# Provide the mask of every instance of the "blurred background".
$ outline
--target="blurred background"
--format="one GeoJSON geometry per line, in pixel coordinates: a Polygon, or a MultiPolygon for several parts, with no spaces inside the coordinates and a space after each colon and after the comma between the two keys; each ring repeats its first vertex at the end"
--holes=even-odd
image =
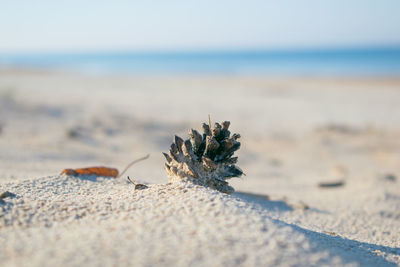
{"type": "Polygon", "coordinates": [[[95,74],[112,73],[145,74],[232,74],[269,75],[398,75],[400,71],[400,20],[399,16],[400,4],[397,0],[378,1],[374,0],[358,1],[320,1],[312,0],[300,1],[236,1],[113,1],[71,1],[60,3],[45,0],[33,1],[3,1],[1,5],[0,30],[0,67],[33,68],[64,70],[95,74]]]}
{"type": "Polygon", "coordinates": [[[239,165],[247,172],[246,183],[241,180],[234,182],[237,188],[263,193],[271,191],[281,195],[314,189],[319,182],[329,180],[357,184],[362,182],[373,186],[376,179],[399,173],[400,101],[400,2],[396,0],[330,1],[305,0],[301,1],[104,1],[1,1],[0,11],[0,178],[5,179],[21,179],[56,174],[65,168],[105,165],[122,168],[133,159],[151,153],[153,157],[127,174],[147,182],[166,182],[161,151],[167,150],[175,133],[187,138],[187,129],[199,129],[210,113],[212,122],[230,120],[232,131],[243,134],[239,165]]]}

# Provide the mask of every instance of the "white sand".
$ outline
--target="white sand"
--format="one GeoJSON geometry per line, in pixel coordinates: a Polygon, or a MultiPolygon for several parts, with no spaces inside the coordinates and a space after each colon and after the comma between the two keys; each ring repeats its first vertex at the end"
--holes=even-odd
{"type": "Polygon", "coordinates": [[[81,266],[136,265],[203,266],[240,265],[249,266],[272,265],[332,265],[395,266],[400,264],[400,114],[400,79],[296,79],[241,77],[87,77],[74,74],[14,72],[2,71],[0,77],[0,192],[8,190],[18,196],[6,198],[0,206],[0,261],[2,266],[81,266]],[[232,130],[243,135],[239,164],[248,176],[231,182],[238,192],[229,196],[201,187],[180,185],[166,185],[161,151],[166,151],[173,134],[177,133],[184,138],[189,127],[199,128],[210,112],[213,120],[232,120],[232,130]],[[83,179],[56,175],[64,168],[103,165],[122,169],[130,160],[152,153],[151,159],[134,166],[127,174],[137,180],[151,184],[148,189],[137,191],[124,179],[83,179]],[[345,181],[344,187],[319,189],[318,182],[345,181]]]}

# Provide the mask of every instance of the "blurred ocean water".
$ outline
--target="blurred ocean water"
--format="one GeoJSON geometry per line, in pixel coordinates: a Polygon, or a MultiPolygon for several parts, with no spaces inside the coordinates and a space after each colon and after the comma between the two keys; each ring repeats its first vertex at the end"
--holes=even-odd
{"type": "Polygon", "coordinates": [[[379,76],[400,76],[400,47],[387,48],[320,50],[288,51],[240,51],[218,52],[155,52],[149,53],[119,52],[83,53],[0,54],[0,68],[32,68],[64,70],[93,74],[117,73],[122,74],[226,74],[266,75],[289,75],[330,76],[366,76],[370,75],[379,76]]]}

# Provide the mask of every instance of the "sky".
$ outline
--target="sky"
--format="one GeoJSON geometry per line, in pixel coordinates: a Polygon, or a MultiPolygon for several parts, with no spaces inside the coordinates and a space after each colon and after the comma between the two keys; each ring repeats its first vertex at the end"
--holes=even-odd
{"type": "Polygon", "coordinates": [[[189,0],[137,1],[70,0],[66,1],[42,0],[1,0],[0,5],[0,52],[70,52],[127,50],[132,51],[231,50],[333,48],[384,46],[400,46],[400,0],[266,0],[262,1],[252,0],[211,0],[193,1],[189,0]]]}

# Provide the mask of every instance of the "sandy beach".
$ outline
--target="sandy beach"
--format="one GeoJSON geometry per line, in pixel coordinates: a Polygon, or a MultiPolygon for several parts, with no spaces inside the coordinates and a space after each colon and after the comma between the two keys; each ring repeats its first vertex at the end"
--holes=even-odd
{"type": "Polygon", "coordinates": [[[400,78],[347,77],[337,78],[237,76],[222,75],[174,76],[85,75],[74,73],[2,69],[0,73],[0,194],[7,191],[13,194],[0,200],[0,261],[2,266],[297,266],[400,266],[400,78]],[[247,175],[229,182],[237,191],[230,196],[208,188],[186,183],[169,183],[164,170],[164,158],[161,153],[167,151],[175,134],[187,138],[189,128],[200,129],[210,113],[212,122],[231,121],[231,131],[242,135],[238,164],[247,175]],[[107,166],[122,169],[130,162],[147,154],[151,155],[149,159],[135,165],[121,178],[60,176],[62,169],[95,166],[107,166]],[[136,190],[127,178],[147,185],[148,189],[136,190]]]}

